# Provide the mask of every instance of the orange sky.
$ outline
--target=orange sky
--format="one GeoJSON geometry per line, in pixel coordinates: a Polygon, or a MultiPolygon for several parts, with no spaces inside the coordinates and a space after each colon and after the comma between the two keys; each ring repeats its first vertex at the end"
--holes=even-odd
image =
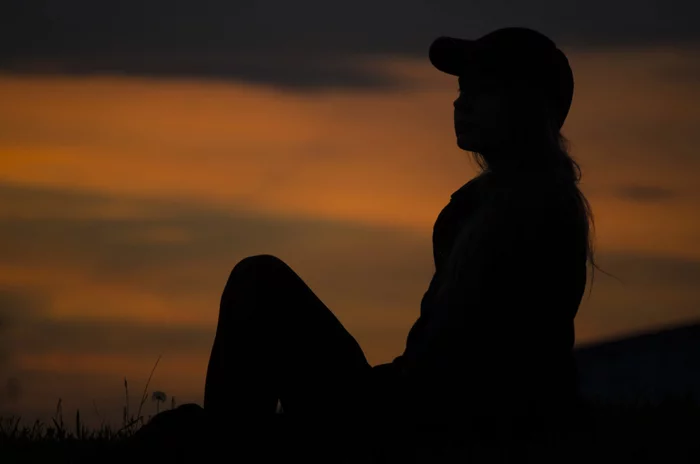
{"type": "MultiPolygon", "coordinates": [[[[457,92],[456,78],[438,73],[423,61],[385,60],[365,64],[378,67],[412,85],[401,90],[326,91],[311,96],[225,81],[167,80],[114,77],[38,77],[0,76],[0,313],[0,381],[16,376],[22,389],[15,401],[0,397],[0,410],[49,412],[60,395],[67,407],[93,410],[92,400],[118,418],[124,375],[140,389],[159,353],[163,355],[152,385],[185,401],[201,401],[206,360],[213,335],[220,294],[231,267],[244,256],[261,253],[277,254],[292,266],[359,340],[371,363],[387,362],[400,353],[432,273],[430,233],[432,224],[451,193],[475,174],[474,164],[454,144],[451,106],[457,92]]],[[[697,50],[661,49],[585,53],[567,49],[578,86],[565,132],[584,171],[582,187],[594,208],[599,265],[623,281],[598,273],[590,299],[587,293],[576,321],[579,343],[700,318],[700,244],[698,128],[700,84],[689,63],[697,61],[697,50]]]]}

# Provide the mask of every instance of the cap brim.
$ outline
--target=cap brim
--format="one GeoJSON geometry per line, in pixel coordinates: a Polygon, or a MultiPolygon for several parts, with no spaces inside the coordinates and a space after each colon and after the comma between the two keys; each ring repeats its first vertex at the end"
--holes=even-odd
{"type": "Polygon", "coordinates": [[[429,49],[429,58],[432,65],[442,72],[456,76],[464,75],[468,67],[470,56],[475,52],[475,41],[443,36],[434,40],[429,49]]]}

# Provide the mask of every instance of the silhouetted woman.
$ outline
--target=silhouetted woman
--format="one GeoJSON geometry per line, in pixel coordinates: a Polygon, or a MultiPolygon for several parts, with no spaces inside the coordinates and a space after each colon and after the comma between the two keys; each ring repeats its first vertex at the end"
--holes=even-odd
{"type": "Polygon", "coordinates": [[[586,284],[587,260],[592,262],[588,203],[578,187],[580,170],[567,152],[560,130],[568,113],[573,96],[573,75],[565,56],[548,37],[526,28],[505,28],[474,41],[441,37],[430,46],[430,59],[435,68],[458,77],[459,95],[454,102],[454,121],[458,147],[475,154],[483,171],[454,193],[435,223],[433,237],[435,272],[421,303],[420,316],[410,331],[404,353],[389,364],[371,367],[357,342],[293,270],[277,257],[266,255],[248,257],[234,266],[222,295],[218,325],[207,373],[204,408],[213,415],[256,418],[274,414],[279,399],[286,414],[327,424],[357,420],[361,428],[393,419],[415,431],[425,424],[437,431],[443,422],[474,422],[474,428],[498,427],[550,413],[567,414],[576,397],[575,365],[572,353],[574,342],[574,321],[586,284]]]}
{"type": "Polygon", "coordinates": [[[454,120],[458,146],[474,154],[482,171],[457,191],[436,219],[433,232],[435,272],[421,302],[420,316],[409,332],[404,353],[390,363],[371,367],[357,342],[289,265],[272,255],[245,257],[233,268],[221,298],[219,318],[206,378],[204,411],[219,423],[258,423],[275,414],[279,398],[286,416],[300,424],[315,424],[337,436],[356,430],[360,441],[405,439],[415,444],[452,435],[464,441],[479,434],[527,433],[548,422],[555,429],[567,429],[577,397],[574,355],[574,319],[587,283],[587,261],[594,265],[589,237],[590,208],[578,187],[580,171],[568,154],[560,130],[569,111],[573,93],[573,76],[565,55],[546,36],[525,28],[500,29],[473,41],[441,37],[430,46],[430,59],[435,68],[458,77],[459,95],[454,102],[454,120]]]}

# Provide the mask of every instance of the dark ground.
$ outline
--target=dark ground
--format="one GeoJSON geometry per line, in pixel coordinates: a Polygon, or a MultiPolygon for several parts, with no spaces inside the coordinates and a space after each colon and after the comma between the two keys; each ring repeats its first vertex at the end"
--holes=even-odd
{"type": "MultiPolygon", "coordinates": [[[[499,439],[485,440],[467,436],[457,445],[436,444],[429,446],[416,440],[403,441],[387,431],[386,440],[372,451],[358,447],[353,451],[348,443],[332,443],[321,435],[324,429],[308,430],[298,424],[292,424],[280,414],[276,429],[259,432],[250,427],[235,427],[213,440],[205,441],[206,432],[194,421],[165,432],[161,438],[140,442],[128,439],[139,429],[135,425],[119,431],[106,429],[87,431],[77,417],[73,426],[66,425],[60,417],[49,425],[20,426],[16,419],[3,419],[0,434],[0,462],[4,464],[27,462],[71,463],[76,462],[208,462],[262,462],[283,461],[363,463],[399,462],[403,463],[476,462],[620,462],[700,463],[700,406],[689,399],[674,399],[658,404],[615,405],[598,403],[587,405],[588,419],[579,423],[579,429],[569,439],[528,441],[499,439]]],[[[329,437],[339,434],[325,430],[329,437]]]]}

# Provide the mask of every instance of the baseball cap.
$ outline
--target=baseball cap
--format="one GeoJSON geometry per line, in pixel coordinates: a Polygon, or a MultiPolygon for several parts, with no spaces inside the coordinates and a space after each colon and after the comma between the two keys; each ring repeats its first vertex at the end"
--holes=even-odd
{"type": "Polygon", "coordinates": [[[501,81],[520,83],[543,91],[553,104],[560,129],[564,123],[572,102],[574,84],[573,73],[566,56],[550,38],[535,30],[522,27],[509,27],[496,30],[476,39],[466,39],[443,36],[434,40],[429,49],[429,58],[433,66],[443,72],[457,76],[477,75],[501,81]]]}

